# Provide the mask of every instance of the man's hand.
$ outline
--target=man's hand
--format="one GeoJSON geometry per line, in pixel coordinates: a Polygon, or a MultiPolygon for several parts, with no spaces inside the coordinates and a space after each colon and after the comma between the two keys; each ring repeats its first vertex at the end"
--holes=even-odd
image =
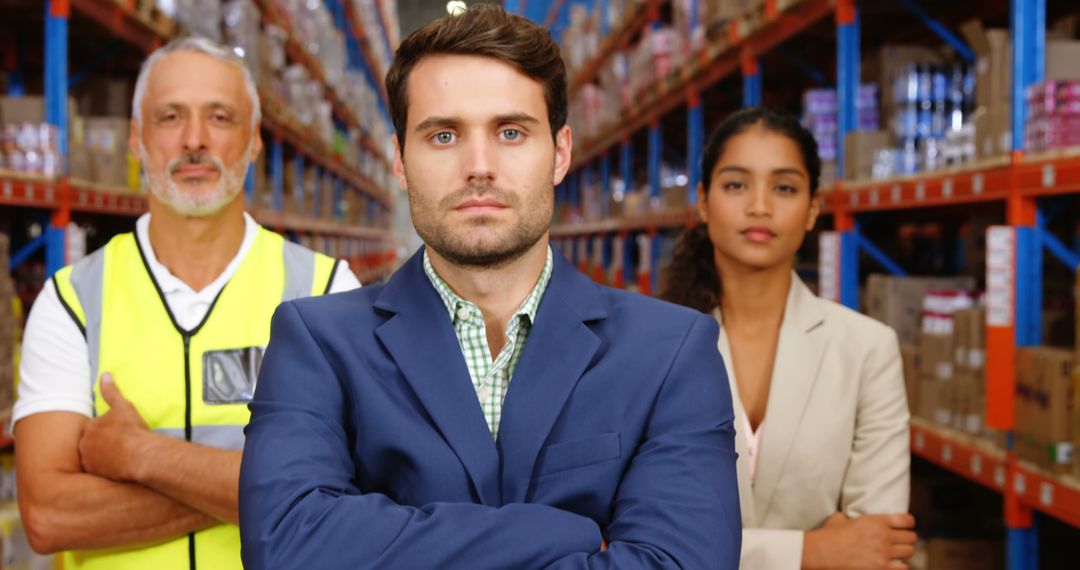
{"type": "Polygon", "coordinates": [[[906,570],[908,566],[905,561],[913,555],[917,536],[913,530],[915,522],[911,514],[869,515],[851,519],[840,513],[834,513],[820,529],[806,533],[804,543],[803,568],[808,569],[824,568],[841,570],[906,570]]]}
{"type": "Polygon", "coordinates": [[[146,423],[132,404],[125,399],[113,381],[111,374],[104,373],[99,384],[102,396],[110,408],[108,412],[87,422],[83,428],[79,444],[79,451],[82,468],[85,472],[117,481],[136,481],[141,447],[146,441],[148,436],[153,436],[146,423]]]}

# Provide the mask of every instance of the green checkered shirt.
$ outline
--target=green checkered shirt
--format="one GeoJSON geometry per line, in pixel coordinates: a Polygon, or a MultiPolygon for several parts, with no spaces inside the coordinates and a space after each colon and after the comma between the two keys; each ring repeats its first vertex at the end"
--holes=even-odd
{"type": "Polygon", "coordinates": [[[548,247],[547,260],[537,284],[512,317],[505,331],[506,343],[498,355],[493,360],[487,340],[485,322],[478,306],[457,296],[436,272],[430,262],[426,249],[423,258],[424,269],[428,278],[437,291],[448,311],[473,384],[492,435],[496,438],[503,404],[510,380],[522,355],[528,335],[552,273],[553,265],[553,253],[548,247]]]}

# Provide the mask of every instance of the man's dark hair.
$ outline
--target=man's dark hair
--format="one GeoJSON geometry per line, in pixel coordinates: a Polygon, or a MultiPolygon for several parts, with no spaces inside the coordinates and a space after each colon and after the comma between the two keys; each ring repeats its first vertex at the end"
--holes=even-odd
{"type": "Polygon", "coordinates": [[[493,4],[475,4],[457,16],[447,16],[429,23],[406,38],[398,48],[385,80],[391,116],[397,134],[400,150],[404,151],[407,121],[408,98],[407,85],[410,72],[424,57],[438,55],[458,55],[488,57],[510,64],[525,75],[543,84],[552,137],[565,125],[567,118],[567,82],[565,66],[558,46],[545,28],[523,17],[506,12],[501,6],[493,4]]]}

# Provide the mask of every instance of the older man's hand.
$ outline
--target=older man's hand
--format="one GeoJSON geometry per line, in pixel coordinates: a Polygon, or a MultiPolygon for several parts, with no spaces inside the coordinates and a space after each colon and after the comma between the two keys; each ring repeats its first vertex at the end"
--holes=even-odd
{"type": "Polygon", "coordinates": [[[131,402],[126,400],[108,372],[101,376],[99,387],[103,398],[109,406],[108,412],[87,422],[83,429],[79,445],[81,464],[85,472],[117,481],[134,481],[138,479],[142,448],[155,436],[131,402]]]}

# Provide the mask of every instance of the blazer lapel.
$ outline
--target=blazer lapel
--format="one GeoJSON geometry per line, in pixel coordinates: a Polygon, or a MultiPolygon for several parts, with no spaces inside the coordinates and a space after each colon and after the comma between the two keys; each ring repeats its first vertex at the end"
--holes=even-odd
{"type": "Polygon", "coordinates": [[[804,412],[812,392],[826,345],[825,336],[812,333],[825,321],[818,305],[821,301],[806,287],[798,276],[793,274],[777,350],[763,430],[754,494],[759,519],[763,520],[767,515],[775,491],[796,436],[801,427],[804,412]]]}
{"type": "Polygon", "coordinates": [[[375,330],[375,334],[389,353],[443,436],[465,467],[483,505],[499,506],[499,458],[446,308],[423,271],[422,249],[395,274],[376,300],[375,307],[394,314],[375,330]]]}
{"type": "Polygon", "coordinates": [[[718,348],[724,361],[727,373],[734,411],[734,426],[736,431],[735,448],[739,459],[736,464],[739,487],[740,506],[742,519],[745,527],[755,527],[759,525],[754,502],[753,485],[750,472],[749,459],[748,435],[745,431],[747,423],[745,411],[734,374],[732,355],[729,340],[723,327],[723,318],[718,307],[713,312],[714,317],[720,325],[720,334],[718,340],[718,348]]]}
{"type": "Polygon", "coordinates": [[[601,342],[585,323],[607,317],[597,286],[586,279],[556,252],[553,273],[526,342],[524,352],[510,383],[504,403],[497,444],[502,461],[502,499],[504,504],[525,501],[537,456],[569,396],[592,360],[601,342]]]}

